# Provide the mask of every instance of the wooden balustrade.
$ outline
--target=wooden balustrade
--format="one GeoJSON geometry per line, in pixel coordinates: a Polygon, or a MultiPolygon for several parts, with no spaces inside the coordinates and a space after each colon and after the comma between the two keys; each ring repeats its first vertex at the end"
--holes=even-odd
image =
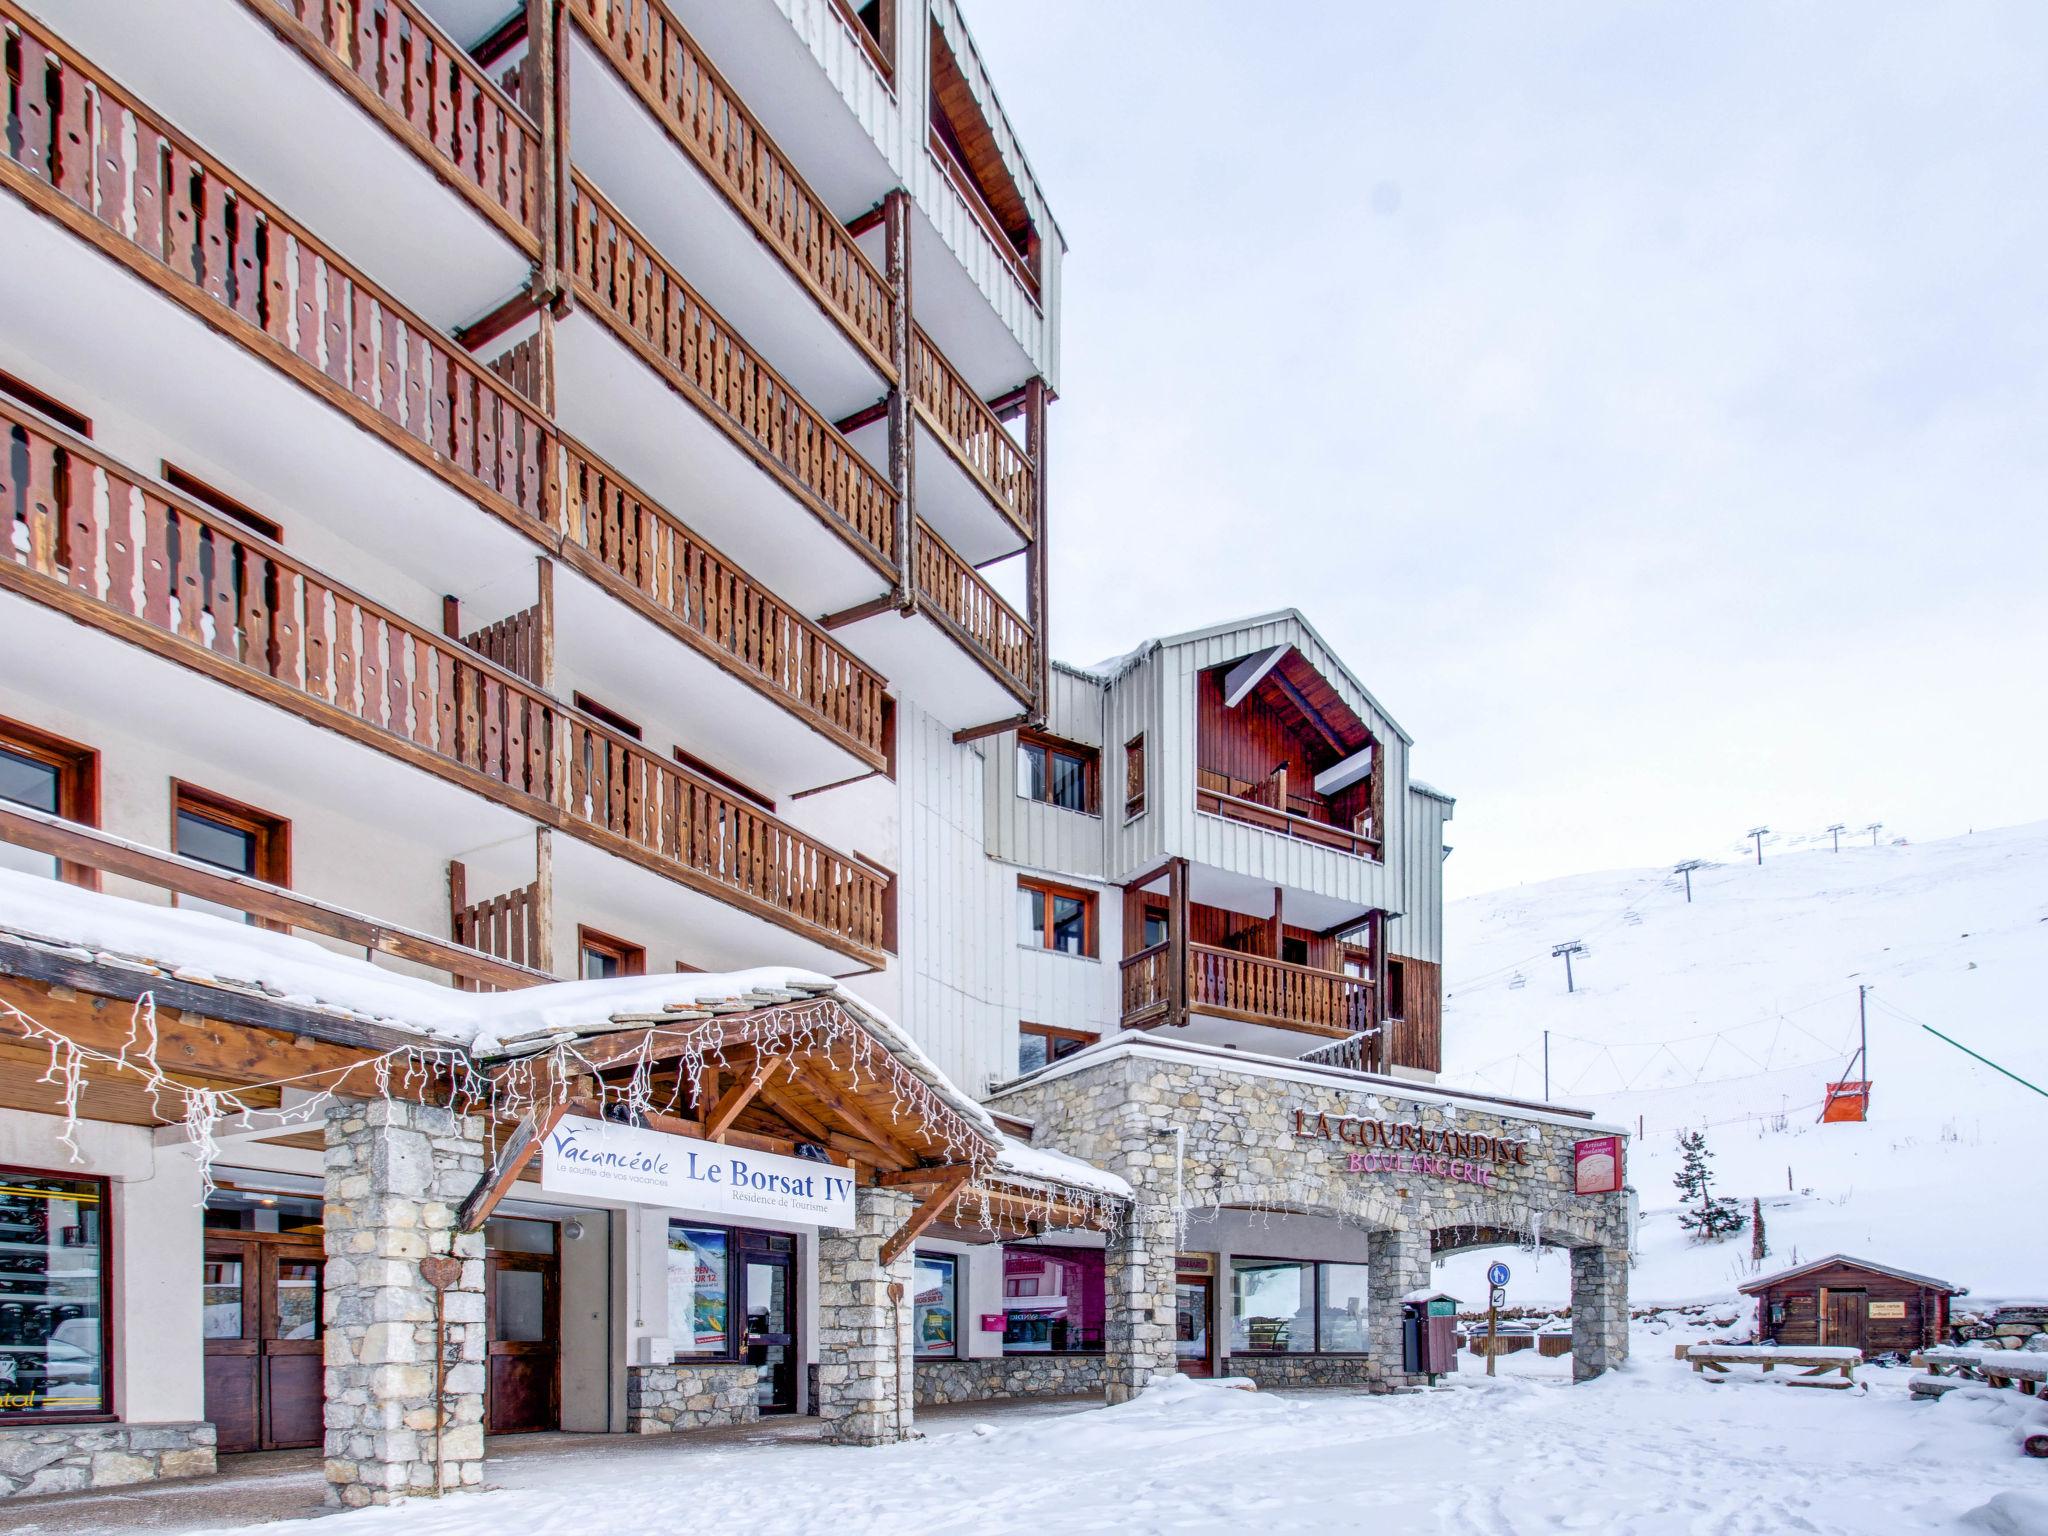
{"type": "Polygon", "coordinates": [[[578,290],[669,381],[703,406],[715,423],[845,535],[866,547],[881,569],[892,569],[895,552],[895,493],[884,478],[735,332],[578,173],[573,176],[570,267],[578,290]]]}
{"type": "Polygon", "coordinates": [[[853,954],[879,958],[884,944],[886,885],[872,870],[824,848],[733,795],[574,711],[447,637],[436,635],[317,575],[265,538],[127,470],[83,441],[41,426],[24,411],[0,402],[0,501],[7,523],[0,579],[34,597],[65,589],[59,607],[136,640],[152,634],[180,642],[151,646],[181,660],[197,651],[233,667],[203,666],[256,694],[423,766],[457,770],[457,780],[500,789],[494,798],[853,954]]]}
{"type": "Polygon", "coordinates": [[[1126,958],[1121,966],[1122,1017],[1126,1023],[1144,1023],[1148,1016],[1165,1011],[1169,1002],[1169,945],[1162,943],[1140,951],[1126,958]]]}
{"type": "Polygon", "coordinates": [[[919,326],[912,331],[912,396],[919,415],[1011,524],[1025,537],[1032,537],[1034,510],[1033,462],[984,400],[963,380],[919,326]]]}
{"type": "Polygon", "coordinates": [[[1286,793],[1283,780],[1269,779],[1260,785],[1244,785],[1208,770],[1197,770],[1196,798],[1198,811],[1243,822],[1294,838],[1366,858],[1379,859],[1381,847],[1378,837],[1330,824],[1325,810],[1321,819],[1297,813],[1292,807],[1300,798],[1286,793]]]}
{"type": "Polygon", "coordinates": [[[1033,637],[1026,621],[987,583],[983,577],[920,518],[914,524],[915,581],[921,601],[950,620],[960,636],[1021,698],[1029,699],[1033,681],[1033,637]]]}
{"type": "Polygon", "coordinates": [[[1370,1026],[1371,984],[1368,980],[1242,952],[1203,945],[1189,945],[1189,1008],[1248,1021],[1339,1035],[1355,1034],[1370,1026]]]}
{"type": "Polygon", "coordinates": [[[883,681],[812,623],[771,595],[634,486],[565,436],[559,442],[561,492],[557,526],[570,546],[583,550],[693,632],[735,670],[799,702],[818,724],[879,766],[887,756],[883,681]]]}
{"type": "Polygon", "coordinates": [[[0,25],[11,61],[4,73],[5,134],[0,175],[39,204],[53,190],[65,221],[209,319],[224,311],[240,322],[242,339],[264,338],[339,396],[372,413],[383,428],[528,514],[542,513],[545,423],[516,394],[113,85],[23,15],[11,0],[0,0],[0,25]]]}
{"type": "Polygon", "coordinates": [[[412,0],[246,0],[254,9],[361,101],[387,118],[418,154],[472,198],[490,219],[534,256],[539,253],[538,210],[542,170],[538,131],[514,97],[498,84],[412,0]]]}
{"type": "Polygon", "coordinates": [[[894,376],[889,354],[894,302],[889,286],[820,197],[807,184],[659,0],[568,0],[566,9],[672,138],[886,376],[894,376]]]}

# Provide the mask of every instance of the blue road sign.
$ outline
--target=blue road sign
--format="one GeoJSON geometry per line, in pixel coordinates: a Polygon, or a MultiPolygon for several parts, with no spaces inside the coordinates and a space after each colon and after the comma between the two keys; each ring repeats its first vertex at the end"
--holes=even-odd
{"type": "Polygon", "coordinates": [[[1496,1287],[1505,1286],[1510,1280],[1510,1269],[1505,1263],[1496,1261],[1489,1268],[1487,1275],[1489,1285],[1496,1287]]]}

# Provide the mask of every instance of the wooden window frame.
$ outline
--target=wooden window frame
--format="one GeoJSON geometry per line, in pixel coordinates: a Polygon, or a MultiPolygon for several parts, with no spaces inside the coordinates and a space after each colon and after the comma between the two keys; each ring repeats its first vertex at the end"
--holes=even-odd
{"type": "Polygon", "coordinates": [[[893,94],[895,87],[897,0],[876,0],[880,22],[880,37],[870,30],[860,16],[860,0],[833,0],[834,7],[846,23],[893,94]]]}
{"type": "Polygon", "coordinates": [[[101,1216],[100,1269],[100,1358],[103,1400],[97,1409],[84,1410],[0,1411],[0,1428],[44,1424],[118,1423],[119,1409],[116,1392],[114,1309],[116,1302],[113,1281],[116,1259],[116,1224],[112,1198],[112,1180],[105,1176],[74,1171],[57,1171],[10,1164],[0,1166],[0,1183],[15,1178],[37,1179],[97,1185],[101,1216]]]}
{"type": "Polygon", "coordinates": [[[647,951],[645,947],[579,923],[577,930],[576,980],[592,979],[584,976],[584,956],[591,952],[608,955],[619,962],[619,976],[642,976],[646,974],[647,951]]]}
{"type": "MultiPolygon", "coordinates": [[[[249,877],[286,890],[292,887],[292,824],[290,819],[186,781],[171,780],[170,849],[182,857],[193,857],[180,852],[178,839],[180,816],[187,813],[252,835],[255,842],[255,867],[249,877]]],[[[252,925],[278,932],[290,932],[290,924],[275,919],[252,919],[252,925]]]]}
{"type": "Polygon", "coordinates": [[[0,370],[0,393],[64,428],[80,438],[91,439],[93,435],[93,423],[90,417],[60,399],[14,375],[0,370]]]}
{"type": "Polygon", "coordinates": [[[1101,799],[1101,753],[1099,748],[1041,731],[1022,729],[1017,732],[1017,750],[1020,755],[1031,749],[1046,753],[1047,764],[1043,779],[1049,797],[1052,785],[1051,756],[1056,752],[1080,759],[1083,780],[1082,807],[1065,806],[1050,798],[1042,798],[1028,793],[1024,776],[1020,773],[1017,780],[1017,796],[1052,809],[1075,814],[1099,816],[1101,799]]]}
{"type": "MultiPolygon", "coordinates": [[[[951,1352],[944,1354],[919,1352],[914,1336],[910,1344],[913,1362],[920,1360],[955,1361],[965,1358],[965,1328],[967,1284],[967,1258],[965,1254],[922,1248],[914,1249],[911,1292],[913,1309],[915,1305],[915,1267],[918,1262],[942,1263],[950,1266],[952,1282],[953,1339],[951,1352]]],[[[913,1316],[912,1331],[914,1335],[916,1324],[913,1316]]]]}
{"type": "Polygon", "coordinates": [[[1016,884],[1019,892],[1037,891],[1046,897],[1038,945],[1024,943],[1023,947],[1071,958],[1099,958],[1099,893],[1085,888],[1020,875],[1016,884]],[[1084,949],[1078,957],[1052,943],[1056,897],[1078,899],[1083,905],[1084,949]]]}
{"type": "Polygon", "coordinates": [[[636,722],[580,690],[572,693],[572,706],[612,730],[637,742],[644,742],[644,729],[636,722]]]}
{"type": "Polygon", "coordinates": [[[281,525],[166,459],[161,462],[162,480],[168,485],[193,500],[261,535],[273,544],[283,545],[281,525]]]}
{"type": "MultiPolygon", "coordinates": [[[[67,821],[98,828],[101,816],[99,754],[95,749],[12,719],[0,717],[0,748],[54,768],[58,774],[57,814],[67,821]]],[[[100,872],[87,865],[59,860],[57,877],[64,883],[95,891],[101,889],[100,872]]]]}
{"type": "MultiPolygon", "coordinates": [[[[1049,1066],[1069,1055],[1099,1041],[1100,1033],[1028,1022],[1019,1022],[1019,1037],[1029,1036],[1046,1039],[1047,1043],[1047,1055],[1044,1065],[1049,1066]],[[1061,1043],[1069,1044],[1073,1049],[1063,1052],[1056,1051],[1055,1046],[1061,1043]]],[[[1020,1070],[1022,1070],[1020,1043],[1020,1070]]]]}
{"type": "Polygon", "coordinates": [[[1125,743],[1125,786],[1124,819],[1128,822],[1144,814],[1147,800],[1147,788],[1146,735],[1142,731],[1125,743]]]}
{"type": "Polygon", "coordinates": [[[671,748],[673,758],[678,764],[772,814],[777,810],[776,800],[677,745],[671,748]]]}

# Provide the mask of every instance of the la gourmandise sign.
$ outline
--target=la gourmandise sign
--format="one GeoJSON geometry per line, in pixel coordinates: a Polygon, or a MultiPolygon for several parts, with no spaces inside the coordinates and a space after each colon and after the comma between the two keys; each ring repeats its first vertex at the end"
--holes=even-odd
{"type": "Polygon", "coordinates": [[[542,1145],[543,1190],[742,1217],[765,1217],[824,1227],[850,1227],[854,1222],[852,1174],[843,1168],[585,1117],[565,1116],[542,1145]]]}
{"type": "Polygon", "coordinates": [[[1497,1166],[1529,1164],[1528,1144],[1480,1134],[1428,1129],[1421,1126],[1295,1109],[1294,1133],[1297,1138],[1333,1141],[1361,1149],[1347,1155],[1346,1171],[1416,1173],[1492,1187],[1497,1166]]]}

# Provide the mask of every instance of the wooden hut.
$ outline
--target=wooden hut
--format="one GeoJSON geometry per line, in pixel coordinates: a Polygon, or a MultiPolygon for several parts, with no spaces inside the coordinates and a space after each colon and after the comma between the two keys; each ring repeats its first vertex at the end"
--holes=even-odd
{"type": "Polygon", "coordinates": [[[1839,1346],[1860,1348],[1866,1355],[1916,1350],[1940,1344],[1947,1330],[1949,1298],[1963,1292],[1944,1281],[1838,1253],[1748,1282],[1739,1290],[1758,1299],[1758,1337],[1785,1346],[1839,1346]]]}

